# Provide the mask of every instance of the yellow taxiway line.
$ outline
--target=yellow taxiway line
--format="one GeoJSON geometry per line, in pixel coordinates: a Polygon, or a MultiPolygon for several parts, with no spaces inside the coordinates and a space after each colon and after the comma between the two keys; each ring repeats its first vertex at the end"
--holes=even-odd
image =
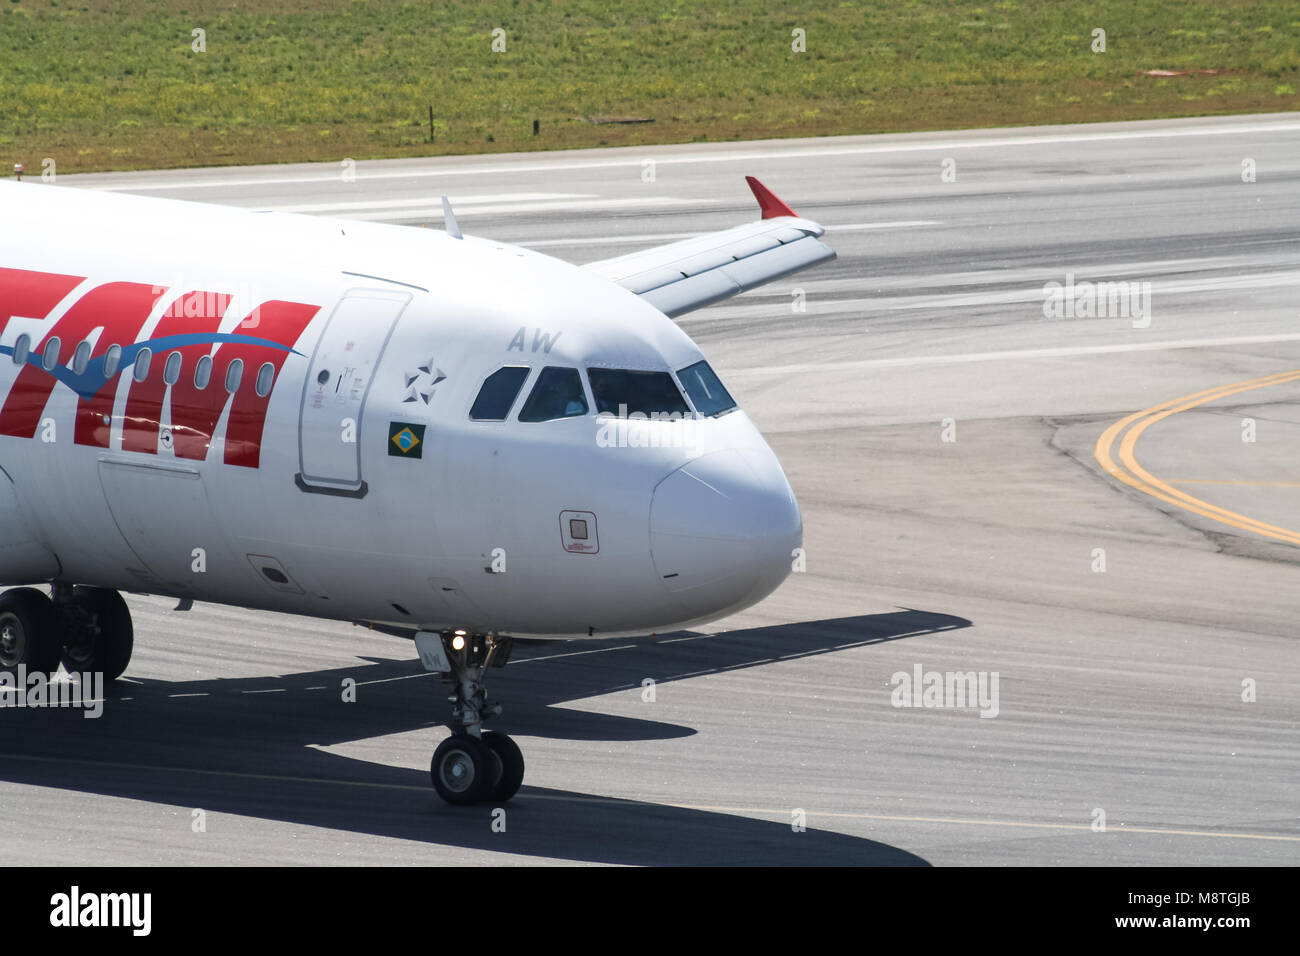
{"type": "Polygon", "coordinates": [[[1276,526],[1206,502],[1174,487],[1170,483],[1152,475],[1137,462],[1134,451],[1137,441],[1148,427],[1175,414],[1220,399],[1251,390],[1300,380],[1300,369],[1221,386],[1164,402],[1128,416],[1112,425],[1099,437],[1094,450],[1095,457],[1107,473],[1126,484],[1155,498],[1223,524],[1288,543],[1300,545],[1300,532],[1276,526]],[[1119,438],[1118,465],[1111,453],[1119,438]]]}

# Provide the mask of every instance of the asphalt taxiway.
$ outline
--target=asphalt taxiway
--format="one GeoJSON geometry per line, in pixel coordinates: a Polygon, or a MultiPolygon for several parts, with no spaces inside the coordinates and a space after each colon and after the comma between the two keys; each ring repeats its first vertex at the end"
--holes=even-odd
{"type": "Polygon", "coordinates": [[[680,319],[780,455],[803,509],[808,567],[761,605],[701,631],[647,638],[528,645],[491,686],[529,763],[525,785],[496,833],[490,807],[447,808],[428,787],[428,763],[447,705],[407,643],[350,626],[203,605],[178,613],[164,599],[131,597],[138,639],[132,669],[99,721],[71,712],[2,710],[0,846],[8,863],[467,863],[1294,864],[1300,861],[1300,636],[1300,413],[1300,114],[1196,120],[371,162],[63,177],[66,185],[441,228],[440,194],[452,196],[462,228],[580,263],[743,222],[756,214],[742,175],[756,174],[799,212],[824,224],[837,261],[680,319]],[[997,709],[895,706],[893,675],[921,671],[998,674],[997,709]],[[1130,282],[1145,313],[1048,316],[1052,285],[1130,282]],[[356,703],[342,702],[343,679],[358,681],[356,703]],[[642,679],[656,679],[655,701],[642,700],[642,679]]]}

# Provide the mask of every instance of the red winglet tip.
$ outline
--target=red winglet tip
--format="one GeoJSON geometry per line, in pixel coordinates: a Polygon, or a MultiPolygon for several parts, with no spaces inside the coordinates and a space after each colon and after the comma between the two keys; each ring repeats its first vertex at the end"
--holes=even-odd
{"type": "Polygon", "coordinates": [[[759,204],[761,212],[761,219],[767,219],[781,217],[793,217],[798,218],[798,214],[768,189],[763,183],[753,176],[745,176],[746,181],[759,204]]]}

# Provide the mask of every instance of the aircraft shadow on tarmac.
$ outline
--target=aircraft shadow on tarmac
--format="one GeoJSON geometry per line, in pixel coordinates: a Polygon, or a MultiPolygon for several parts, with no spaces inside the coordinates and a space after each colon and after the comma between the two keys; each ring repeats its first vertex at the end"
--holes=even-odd
{"type": "MultiPolygon", "coordinates": [[[[204,835],[190,835],[190,808],[439,845],[576,861],[650,865],[823,864],[926,865],[920,857],[882,843],[814,829],[795,834],[788,822],[768,822],[725,813],[526,786],[509,805],[507,833],[492,832],[492,805],[456,809],[441,803],[430,787],[427,770],[387,766],[317,748],[440,726],[447,717],[446,691],[413,660],[369,660],[356,666],[273,677],[175,682],[122,680],[111,692],[100,719],[85,719],[77,709],[1,709],[0,780],[183,807],[167,846],[203,848],[204,835]],[[356,703],[341,702],[344,679],[357,681],[356,703]]],[[[696,733],[680,725],[570,710],[554,705],[621,690],[638,694],[643,676],[666,682],[966,627],[964,618],[910,610],[703,635],[522,644],[508,668],[492,672],[489,693],[507,707],[500,729],[530,736],[595,742],[670,739],[696,733]]],[[[429,751],[441,733],[431,732],[429,751]]]]}

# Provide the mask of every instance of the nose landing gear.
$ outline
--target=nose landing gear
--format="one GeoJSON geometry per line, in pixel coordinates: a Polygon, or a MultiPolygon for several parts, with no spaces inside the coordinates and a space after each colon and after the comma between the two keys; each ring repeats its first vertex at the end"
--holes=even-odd
{"type": "Polygon", "coordinates": [[[486,700],[485,673],[489,667],[505,667],[513,644],[508,637],[445,631],[440,636],[450,671],[444,673],[444,680],[453,683],[451,736],[440,744],[433,755],[430,770],[433,787],[444,800],[457,806],[487,801],[501,803],[512,798],[521,785],[525,768],[522,754],[517,745],[506,735],[485,730],[483,725],[486,720],[501,713],[501,707],[486,700]]]}

